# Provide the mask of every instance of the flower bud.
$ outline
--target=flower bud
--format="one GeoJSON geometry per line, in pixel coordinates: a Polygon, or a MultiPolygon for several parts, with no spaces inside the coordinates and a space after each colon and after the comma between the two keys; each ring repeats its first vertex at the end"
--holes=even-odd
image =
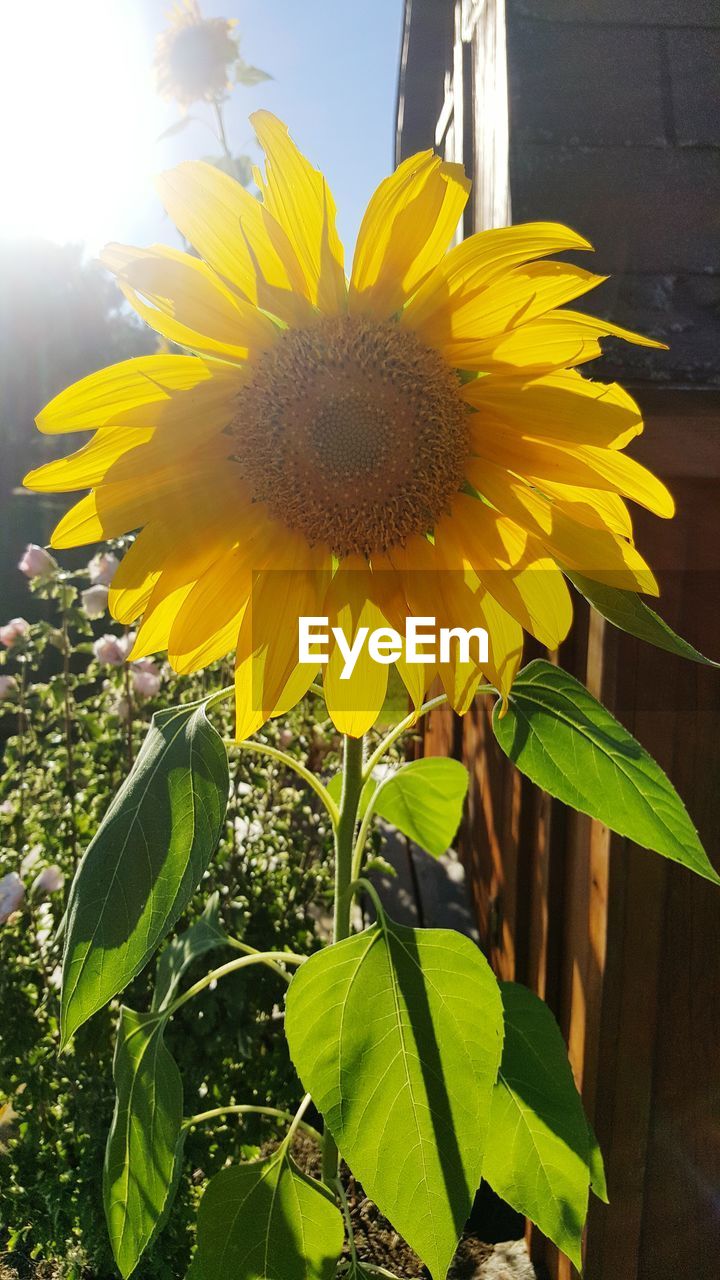
{"type": "Polygon", "coordinates": [[[21,907],[25,894],[24,885],[17,872],[10,872],[0,879],[0,924],[5,923],[11,915],[21,907]]]}
{"type": "Polygon", "coordinates": [[[119,566],[119,561],[113,553],[109,552],[97,553],[91,560],[87,567],[91,583],[94,585],[109,586],[115,573],[119,566]]]}
{"type": "Polygon", "coordinates": [[[25,619],[17,617],[11,620],[6,624],[0,628],[0,641],[5,647],[9,648],[13,646],[18,640],[26,638],[29,634],[30,628],[29,624],[25,619]]]}
{"type": "Polygon", "coordinates": [[[33,882],[31,889],[32,895],[44,895],[61,891],[64,886],[65,878],[59,867],[55,864],[44,867],[33,882]]]}
{"type": "Polygon", "coordinates": [[[24,574],[31,579],[41,577],[50,577],[58,567],[56,560],[43,548],[36,544],[29,544],[26,549],[17,567],[24,574]]]}
{"type": "Polygon", "coordinates": [[[18,685],[16,680],[13,676],[7,675],[0,675],[0,702],[6,700],[11,699],[16,693],[18,689],[18,685]]]}
{"type": "Polygon", "coordinates": [[[95,620],[103,616],[107,609],[109,591],[107,586],[98,584],[84,590],[81,594],[81,602],[84,613],[91,620],[95,620]]]}
{"type": "Polygon", "coordinates": [[[148,659],[142,659],[131,665],[131,676],[133,691],[139,698],[151,698],[157,695],[161,687],[162,679],[160,670],[156,663],[148,659]]]}

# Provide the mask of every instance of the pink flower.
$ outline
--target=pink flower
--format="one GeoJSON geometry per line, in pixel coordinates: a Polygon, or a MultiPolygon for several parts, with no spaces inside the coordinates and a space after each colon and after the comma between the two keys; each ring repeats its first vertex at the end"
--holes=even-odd
{"type": "Polygon", "coordinates": [[[43,548],[36,544],[28,544],[17,568],[29,578],[48,577],[52,575],[58,567],[56,560],[43,548]]]}
{"type": "Polygon", "coordinates": [[[26,638],[29,634],[30,628],[29,624],[24,618],[14,618],[0,628],[0,642],[8,648],[12,647],[18,640],[26,638]]]}
{"type": "Polygon", "coordinates": [[[64,888],[65,878],[59,867],[55,864],[44,867],[32,883],[31,892],[35,895],[43,895],[58,892],[64,888]]]}
{"type": "Polygon", "coordinates": [[[0,675],[0,701],[9,700],[17,692],[18,686],[17,682],[13,676],[5,675],[0,675]]]}
{"type": "Polygon", "coordinates": [[[19,909],[22,904],[25,893],[23,882],[16,872],[11,872],[0,879],[0,924],[5,923],[12,914],[19,909]]]}
{"type": "Polygon", "coordinates": [[[294,736],[292,730],[286,727],[281,730],[279,736],[279,744],[282,750],[286,750],[292,742],[294,736]]]}
{"type": "Polygon", "coordinates": [[[98,584],[93,586],[81,592],[81,602],[84,613],[91,620],[95,620],[103,616],[107,609],[109,591],[107,586],[98,584]]]}
{"type": "Polygon", "coordinates": [[[109,586],[116,571],[119,566],[119,561],[113,553],[108,552],[97,554],[92,558],[87,567],[91,583],[95,585],[109,586]]]}
{"type": "Polygon", "coordinates": [[[139,698],[150,698],[156,696],[160,689],[162,681],[160,669],[152,660],[145,658],[133,663],[131,667],[131,677],[133,690],[139,698]]]}
{"type": "Polygon", "coordinates": [[[94,642],[93,651],[97,661],[107,665],[117,667],[121,666],[126,660],[135,638],[134,632],[123,636],[117,636],[110,634],[104,635],[94,642]]]}

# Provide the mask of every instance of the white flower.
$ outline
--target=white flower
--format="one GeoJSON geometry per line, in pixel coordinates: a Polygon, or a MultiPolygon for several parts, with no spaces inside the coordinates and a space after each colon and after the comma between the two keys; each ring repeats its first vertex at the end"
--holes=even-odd
{"type": "Polygon", "coordinates": [[[29,634],[30,628],[29,624],[25,619],[18,617],[11,620],[0,628],[0,641],[5,647],[9,648],[13,646],[18,640],[26,638],[29,634]]]}
{"type": "Polygon", "coordinates": [[[59,867],[55,864],[43,868],[34,881],[31,887],[31,891],[34,895],[47,894],[58,892],[64,888],[65,878],[59,867]]]}
{"type": "Polygon", "coordinates": [[[104,664],[117,667],[122,665],[126,660],[135,638],[134,633],[129,633],[121,637],[110,634],[105,634],[93,643],[93,651],[97,660],[104,664]]]}
{"type": "Polygon", "coordinates": [[[131,665],[131,677],[133,690],[138,697],[149,698],[156,696],[160,689],[162,681],[161,671],[155,662],[149,659],[141,659],[131,665]]]}
{"type": "Polygon", "coordinates": [[[87,567],[91,583],[95,585],[109,586],[116,571],[119,566],[119,560],[112,552],[98,553],[92,558],[87,567]]]}
{"type": "Polygon", "coordinates": [[[279,744],[281,749],[286,750],[292,742],[294,736],[292,730],[286,727],[281,730],[279,736],[279,744]]]}
{"type": "Polygon", "coordinates": [[[17,566],[19,570],[31,579],[39,577],[50,577],[58,567],[57,562],[45,549],[36,544],[29,544],[17,566]]]}
{"type": "Polygon", "coordinates": [[[107,609],[109,590],[106,585],[94,585],[81,592],[81,602],[84,613],[91,620],[95,620],[103,616],[107,609]]]}
{"type": "Polygon", "coordinates": [[[24,897],[24,885],[17,872],[10,872],[0,879],[0,924],[5,923],[12,914],[21,907],[24,897]]]}
{"type": "Polygon", "coordinates": [[[12,816],[15,811],[15,807],[11,799],[8,798],[0,802],[0,815],[5,816],[12,816]]]}
{"type": "Polygon", "coordinates": [[[13,676],[5,675],[0,675],[0,701],[6,700],[12,698],[18,689],[18,684],[13,676]]]}

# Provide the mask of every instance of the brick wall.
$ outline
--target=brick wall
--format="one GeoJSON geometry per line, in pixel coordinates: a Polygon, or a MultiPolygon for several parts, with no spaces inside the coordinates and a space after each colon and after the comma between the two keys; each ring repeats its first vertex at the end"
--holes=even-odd
{"type": "Polygon", "coordinates": [[[587,235],[597,249],[592,268],[613,277],[586,302],[589,309],[667,341],[669,353],[619,346],[603,363],[603,375],[677,385],[720,386],[720,0],[507,0],[507,22],[510,110],[512,221],[547,219],[565,221],[587,235]]]}

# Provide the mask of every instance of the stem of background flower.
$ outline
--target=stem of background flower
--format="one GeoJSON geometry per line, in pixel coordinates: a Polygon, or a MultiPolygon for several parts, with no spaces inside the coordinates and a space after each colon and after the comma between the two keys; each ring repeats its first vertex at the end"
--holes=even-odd
{"type": "Polygon", "coordinates": [[[315,792],[321,800],[335,827],[339,821],[339,811],[334,801],[324,785],[314,774],[293,757],[279,749],[267,744],[250,741],[239,741],[231,740],[229,744],[238,750],[268,756],[281,762],[287,767],[299,775],[315,792]]]}
{"type": "MultiPolygon", "coordinates": [[[[287,952],[277,952],[245,954],[236,960],[228,962],[207,974],[184,992],[167,1008],[158,1013],[158,1019],[166,1019],[171,1017],[186,1003],[200,993],[214,982],[232,972],[258,963],[266,965],[270,962],[279,962],[296,966],[300,965],[305,962],[306,957],[287,952]]],[[[286,974],[282,976],[289,982],[289,978],[286,974]]]]}
{"type": "MultiPolygon", "coordinates": [[[[292,1112],[268,1106],[247,1104],[233,1104],[225,1106],[221,1106],[192,1116],[183,1121],[183,1128],[187,1128],[200,1123],[226,1115],[235,1114],[239,1115],[250,1114],[257,1114],[285,1120],[293,1122],[294,1117],[292,1112]]],[[[317,1130],[301,1120],[298,1127],[320,1144],[322,1137],[317,1130]]]]}
{"type": "Polygon", "coordinates": [[[132,689],[129,664],[125,662],[123,668],[124,688],[124,692],[126,704],[126,745],[128,765],[129,769],[132,769],[134,761],[133,736],[133,718],[134,710],[132,694],[132,689]]]}
{"type": "Polygon", "coordinates": [[[213,106],[218,129],[218,140],[222,146],[224,155],[230,166],[232,172],[231,176],[238,177],[235,161],[227,141],[221,102],[217,99],[213,99],[213,106]]]}
{"type": "Polygon", "coordinates": [[[67,603],[64,588],[61,588],[62,610],[63,666],[65,743],[66,747],[66,778],[70,808],[71,846],[73,857],[77,857],[77,836],[75,804],[74,754],[72,736],[72,710],[70,692],[70,647],[67,612],[67,603]]]}
{"type": "MultiPolygon", "coordinates": [[[[342,787],[338,822],[335,831],[335,876],[333,942],[338,942],[350,936],[351,896],[348,892],[352,876],[353,845],[358,809],[363,783],[363,763],[364,739],[345,736],[342,777],[342,787]]],[[[323,1179],[330,1190],[334,1192],[338,1171],[338,1150],[330,1132],[326,1128],[323,1140],[323,1179]]]]}

